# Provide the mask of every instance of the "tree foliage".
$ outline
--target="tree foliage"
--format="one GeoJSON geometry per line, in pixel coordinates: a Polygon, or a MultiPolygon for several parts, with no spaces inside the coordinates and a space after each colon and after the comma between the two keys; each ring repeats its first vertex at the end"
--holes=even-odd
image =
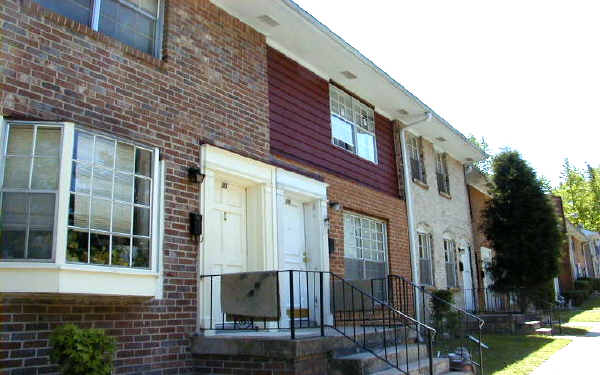
{"type": "Polygon", "coordinates": [[[490,176],[492,172],[492,164],[493,156],[491,155],[489,146],[484,137],[481,137],[481,139],[477,139],[474,135],[470,134],[468,138],[470,142],[481,149],[486,154],[486,158],[478,162],[474,163],[475,167],[480,171],[487,176],[490,176]]]}
{"type": "Polygon", "coordinates": [[[600,231],[600,168],[594,168],[588,164],[586,169],[580,169],[574,166],[565,158],[562,169],[560,185],[552,192],[562,198],[565,212],[568,219],[575,224],[581,225],[587,229],[595,231],[600,231]]]}
{"type": "Polygon", "coordinates": [[[495,250],[495,256],[490,269],[494,282],[494,289],[501,291],[520,291],[524,296],[533,295],[532,291],[545,285],[554,277],[558,275],[559,269],[558,261],[562,238],[552,204],[544,190],[543,184],[537,177],[535,172],[521,157],[517,151],[504,151],[495,157],[492,165],[493,175],[490,191],[492,197],[483,213],[484,219],[482,228],[495,250]]]}

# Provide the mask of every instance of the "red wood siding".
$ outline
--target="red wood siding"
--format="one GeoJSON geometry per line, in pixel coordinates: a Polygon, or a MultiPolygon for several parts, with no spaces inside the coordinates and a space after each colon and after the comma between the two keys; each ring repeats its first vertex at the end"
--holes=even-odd
{"type": "Polygon", "coordinates": [[[376,139],[378,164],[374,164],[332,144],[329,103],[329,83],[276,50],[268,47],[268,70],[270,133],[270,147],[272,152],[363,184],[380,191],[393,195],[398,196],[392,122],[383,116],[375,113],[376,139]]]}

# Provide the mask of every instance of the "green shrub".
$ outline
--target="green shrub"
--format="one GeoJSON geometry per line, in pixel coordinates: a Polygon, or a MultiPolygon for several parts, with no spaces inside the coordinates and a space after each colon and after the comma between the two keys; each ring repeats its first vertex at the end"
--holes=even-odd
{"type": "Polygon", "coordinates": [[[430,303],[432,314],[432,324],[439,334],[436,339],[442,339],[445,335],[448,338],[462,337],[463,333],[461,330],[458,313],[452,309],[450,305],[454,303],[452,291],[448,290],[437,290],[432,293],[432,298],[430,299],[430,303]]]}
{"type": "Polygon", "coordinates": [[[96,329],[82,329],[72,324],[68,324],[55,329],[50,338],[50,344],[51,348],[50,357],[53,362],[58,364],[63,375],[110,375],[112,371],[112,357],[116,347],[114,338],[106,335],[102,330],[96,329]]]}
{"type": "Polygon", "coordinates": [[[590,295],[593,289],[593,285],[591,281],[589,280],[583,279],[579,279],[574,282],[574,284],[575,290],[582,291],[585,293],[586,298],[590,295]]]}
{"type": "Polygon", "coordinates": [[[578,306],[582,305],[586,297],[586,292],[583,290],[571,290],[573,291],[568,291],[563,293],[563,295],[566,299],[571,301],[572,305],[577,306],[578,306]]]}

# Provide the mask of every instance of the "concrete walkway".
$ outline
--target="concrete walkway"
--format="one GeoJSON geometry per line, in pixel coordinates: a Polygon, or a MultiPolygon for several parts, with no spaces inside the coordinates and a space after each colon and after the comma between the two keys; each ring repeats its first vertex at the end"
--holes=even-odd
{"type": "Polygon", "coordinates": [[[596,374],[600,373],[600,323],[582,322],[580,323],[569,323],[569,326],[578,327],[576,326],[593,328],[584,336],[562,336],[560,337],[572,339],[573,341],[555,354],[536,369],[529,375],[545,375],[568,374],[596,374]]]}

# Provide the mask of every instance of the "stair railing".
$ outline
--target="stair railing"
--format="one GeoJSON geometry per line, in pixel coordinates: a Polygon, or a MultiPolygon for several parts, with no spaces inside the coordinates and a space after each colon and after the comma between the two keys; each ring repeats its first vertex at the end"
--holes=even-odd
{"type": "Polygon", "coordinates": [[[390,275],[386,278],[389,304],[404,313],[436,329],[436,334],[433,346],[436,355],[444,355],[454,353],[464,362],[469,362],[475,368],[479,369],[478,373],[483,375],[483,350],[482,333],[484,322],[481,318],[469,312],[434,295],[423,286],[418,285],[398,275],[390,275]],[[433,302],[442,307],[444,314],[436,314],[432,308],[433,302]]]}
{"type": "Polygon", "coordinates": [[[417,356],[416,361],[420,366],[425,358],[428,362],[428,371],[429,375],[434,375],[433,360],[433,346],[436,330],[400,311],[389,303],[368,293],[369,285],[358,285],[360,281],[355,282],[346,280],[332,273],[331,278],[331,286],[333,325],[333,329],[354,342],[358,346],[402,373],[408,375],[412,370],[410,366],[410,353],[409,342],[415,338],[417,356]],[[374,331],[382,333],[378,336],[381,341],[368,343],[367,334],[374,331]],[[426,349],[420,348],[424,342],[426,349]]]}

